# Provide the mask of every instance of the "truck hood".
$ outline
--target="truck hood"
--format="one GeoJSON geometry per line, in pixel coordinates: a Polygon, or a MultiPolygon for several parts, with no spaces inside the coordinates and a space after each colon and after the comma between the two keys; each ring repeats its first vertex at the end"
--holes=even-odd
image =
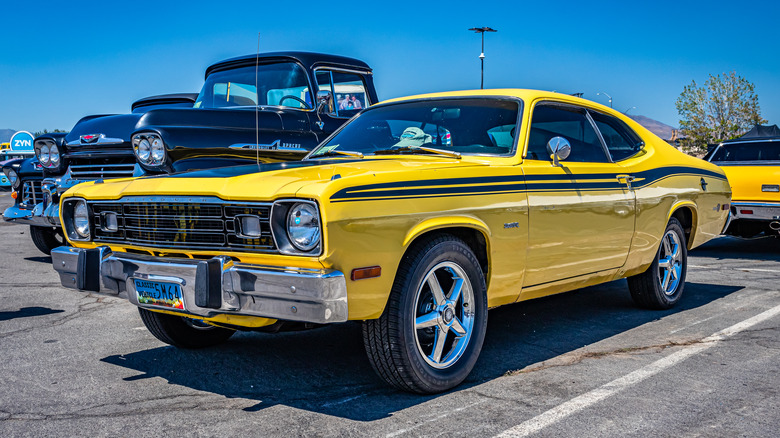
{"type": "Polygon", "coordinates": [[[308,120],[304,112],[300,110],[277,107],[260,107],[256,112],[254,107],[237,107],[233,108],[197,108],[153,109],[142,115],[139,124],[138,129],[149,127],[165,127],[184,126],[211,127],[223,129],[231,129],[254,130],[256,125],[261,129],[284,130],[309,130],[308,120]]]}
{"type": "Polygon", "coordinates": [[[97,117],[79,121],[65,137],[66,142],[78,141],[82,135],[104,134],[106,138],[112,138],[121,139],[127,142],[130,142],[130,134],[136,129],[142,114],[122,114],[97,117]]]}
{"type": "Polygon", "coordinates": [[[354,180],[370,178],[373,183],[395,182],[407,180],[434,179],[438,170],[455,167],[461,168],[488,165],[485,163],[435,157],[381,158],[315,160],[229,167],[167,175],[82,184],[70,190],[67,195],[81,196],[90,199],[113,200],[125,196],[213,196],[226,200],[269,201],[283,197],[297,196],[326,199],[341,189],[354,185],[354,180]]]}

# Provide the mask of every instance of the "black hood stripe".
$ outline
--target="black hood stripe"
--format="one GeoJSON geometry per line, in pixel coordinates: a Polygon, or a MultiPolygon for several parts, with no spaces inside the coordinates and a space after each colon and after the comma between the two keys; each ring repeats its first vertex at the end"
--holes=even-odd
{"type": "Polygon", "coordinates": [[[181,172],[170,174],[150,176],[145,178],[158,178],[162,177],[183,178],[227,178],[259,173],[269,172],[286,169],[304,168],[309,167],[349,163],[355,162],[360,160],[307,160],[305,161],[292,161],[273,163],[252,164],[236,166],[222,167],[209,169],[181,172]]]}

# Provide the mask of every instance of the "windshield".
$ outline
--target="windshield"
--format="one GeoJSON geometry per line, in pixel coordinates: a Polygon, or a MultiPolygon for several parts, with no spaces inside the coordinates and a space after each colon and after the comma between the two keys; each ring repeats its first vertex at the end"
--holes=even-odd
{"type": "Polygon", "coordinates": [[[215,108],[262,105],[283,106],[294,108],[312,108],[312,101],[306,72],[299,64],[292,62],[279,62],[270,64],[261,64],[257,67],[251,66],[216,72],[209,75],[193,107],[198,108],[215,108]]]}
{"type": "Polygon", "coordinates": [[[725,144],[720,145],[713,155],[710,161],[715,162],[745,162],[768,161],[780,161],[780,141],[760,141],[756,142],[725,144]]]}
{"type": "Polygon", "coordinates": [[[515,143],[515,127],[518,119],[519,101],[477,98],[431,100],[394,104],[368,109],[350,122],[332,138],[313,152],[311,156],[323,155],[342,151],[357,152],[368,155],[415,153],[431,153],[423,148],[431,148],[464,154],[479,154],[504,155],[513,152],[515,143]]]}

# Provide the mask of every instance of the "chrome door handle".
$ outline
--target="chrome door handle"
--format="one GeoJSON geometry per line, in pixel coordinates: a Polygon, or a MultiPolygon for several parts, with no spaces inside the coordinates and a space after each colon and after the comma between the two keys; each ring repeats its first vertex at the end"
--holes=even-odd
{"type": "Polygon", "coordinates": [[[626,184],[631,191],[632,187],[631,183],[637,178],[633,176],[625,174],[618,174],[620,175],[616,175],[617,180],[622,183],[626,184]]]}

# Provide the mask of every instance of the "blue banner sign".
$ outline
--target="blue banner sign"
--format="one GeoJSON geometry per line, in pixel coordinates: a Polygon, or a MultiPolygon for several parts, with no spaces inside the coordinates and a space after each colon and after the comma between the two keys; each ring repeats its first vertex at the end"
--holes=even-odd
{"type": "Polygon", "coordinates": [[[10,142],[10,147],[11,151],[15,153],[19,153],[34,154],[34,149],[33,142],[34,138],[32,134],[26,131],[18,131],[11,137],[10,142]]]}

